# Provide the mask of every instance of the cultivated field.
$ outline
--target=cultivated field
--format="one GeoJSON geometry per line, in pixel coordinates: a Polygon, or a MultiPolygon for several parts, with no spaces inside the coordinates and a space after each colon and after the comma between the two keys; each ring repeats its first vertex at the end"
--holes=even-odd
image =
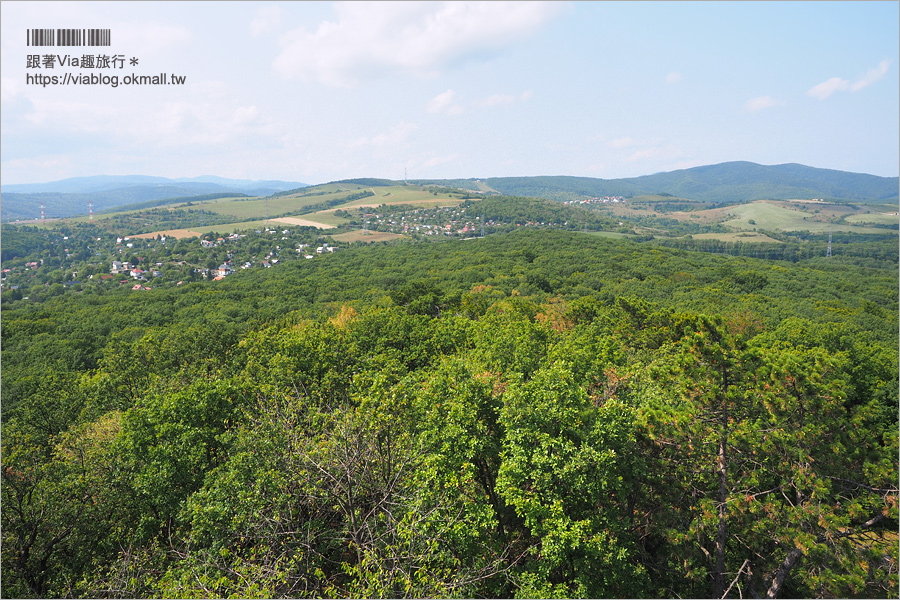
{"type": "Polygon", "coordinates": [[[270,220],[274,222],[298,226],[317,227],[323,229],[330,229],[335,227],[337,225],[324,223],[319,220],[314,221],[307,219],[295,217],[281,217],[270,220]]]}
{"type": "Polygon", "coordinates": [[[886,230],[882,230],[833,222],[840,217],[850,217],[855,212],[853,208],[843,205],[822,205],[820,209],[814,205],[806,205],[803,209],[797,208],[798,204],[785,202],[757,201],[749,204],[733,206],[723,209],[732,218],[723,221],[723,225],[741,230],[751,230],[755,228],[773,230],[823,232],[829,231],[839,231],[861,233],[882,233],[886,230]]]}
{"type": "Polygon", "coordinates": [[[703,239],[711,239],[729,242],[760,243],[766,242],[773,243],[777,243],[779,241],[760,233],[754,232],[733,232],[731,233],[713,233],[695,234],[691,236],[694,240],[703,239]]]}
{"type": "Polygon", "coordinates": [[[171,237],[179,239],[194,237],[198,237],[202,235],[202,233],[198,231],[190,229],[175,229],[171,230],[166,230],[149,233],[139,234],[128,236],[137,239],[148,239],[155,238],[159,235],[165,237],[171,237]]]}
{"type": "MultiPolygon", "coordinates": [[[[385,204],[411,204],[429,207],[455,205],[462,200],[447,194],[435,195],[424,189],[414,186],[395,186],[375,187],[352,184],[328,184],[311,188],[304,188],[303,192],[286,196],[263,198],[238,198],[220,199],[195,203],[192,207],[223,215],[232,215],[238,220],[256,217],[285,218],[290,213],[321,204],[340,203],[313,213],[308,213],[297,217],[326,225],[335,226],[345,223],[345,219],[333,216],[334,210],[364,207],[375,207],[385,204]],[[363,191],[371,191],[374,195],[345,202],[340,200],[363,191]]],[[[171,208],[185,208],[185,204],[171,205],[171,208]]]]}
{"type": "Polygon", "coordinates": [[[193,206],[218,214],[232,215],[239,219],[244,219],[251,217],[277,216],[300,210],[306,207],[346,197],[357,191],[351,190],[344,192],[335,192],[322,195],[286,196],[264,198],[242,199],[227,199],[208,201],[196,204],[193,206]]]}
{"type": "Polygon", "coordinates": [[[593,231],[591,232],[587,232],[587,236],[588,235],[599,237],[618,239],[632,238],[636,235],[625,233],[616,232],[600,231],[593,231]]]}
{"type": "Polygon", "coordinates": [[[892,213],[866,213],[847,216],[846,221],[853,223],[866,224],[864,223],[879,224],[897,224],[900,218],[896,212],[892,213]]]}
{"type": "Polygon", "coordinates": [[[331,236],[335,241],[349,242],[365,242],[363,243],[386,241],[404,238],[408,237],[403,235],[384,232],[376,232],[360,230],[331,236]]]}

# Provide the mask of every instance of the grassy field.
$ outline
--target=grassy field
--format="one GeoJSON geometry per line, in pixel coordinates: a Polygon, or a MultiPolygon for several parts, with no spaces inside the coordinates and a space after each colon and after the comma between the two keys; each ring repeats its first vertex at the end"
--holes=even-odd
{"type": "MultiPolygon", "coordinates": [[[[161,206],[155,208],[167,210],[184,209],[203,210],[218,214],[236,214],[222,209],[223,206],[228,206],[253,202],[257,199],[239,198],[223,198],[199,202],[195,201],[161,206]]],[[[93,216],[93,222],[100,223],[124,215],[130,215],[144,211],[128,210],[100,213],[93,216]]],[[[74,224],[91,222],[89,214],[61,219],[47,219],[46,225],[52,225],[52,222],[62,222],[74,224]]],[[[28,223],[40,225],[40,221],[28,223]]]]}
{"type": "Polygon", "coordinates": [[[332,193],[343,192],[352,192],[368,188],[366,186],[358,184],[342,183],[329,183],[302,188],[297,193],[290,195],[294,197],[302,197],[314,195],[320,192],[332,193]]]}
{"type": "MultiPolygon", "coordinates": [[[[140,237],[163,235],[175,237],[190,237],[209,232],[221,233],[286,225],[314,226],[325,230],[345,225],[358,216],[358,209],[402,205],[428,208],[454,206],[462,202],[463,193],[445,189],[438,191],[415,185],[368,186],[359,184],[331,183],[302,189],[288,195],[265,198],[227,198],[167,205],[164,209],[200,209],[219,215],[218,219],[233,217],[234,222],[148,233],[140,237]],[[340,203],[319,211],[292,215],[316,205],[326,205],[336,201],[340,203]],[[340,204],[346,197],[364,190],[373,194],[340,204]],[[339,209],[354,213],[349,219],[335,214],[339,209]]],[[[665,209],[665,203],[688,203],[692,201],[672,197],[653,195],[633,198],[630,202],[604,205],[602,210],[624,218],[658,216],[699,224],[723,224],[733,232],[695,235],[695,239],[717,239],[730,242],[775,242],[755,230],[868,233],[883,234],[898,231],[866,225],[889,225],[898,223],[897,206],[890,204],[837,204],[812,200],[764,200],[712,209],[671,211],[665,209]]],[[[348,237],[347,241],[378,241],[394,237],[373,233],[351,232],[343,235],[348,237]]],[[[87,215],[61,220],[47,220],[46,227],[52,227],[65,223],[83,223],[89,220],[87,215]]],[[[93,216],[96,223],[124,214],[134,216],[135,210],[93,216]]],[[[608,237],[628,237],[628,233],[598,232],[593,234],[608,237]]],[[[663,231],[645,226],[638,229],[639,233],[659,234],[663,231]]],[[[153,228],[152,220],[138,227],[153,228]]]]}
{"type": "Polygon", "coordinates": [[[733,232],[731,233],[713,233],[695,234],[691,237],[696,240],[701,239],[713,239],[728,242],[762,243],[765,242],[777,243],[779,241],[760,233],[754,232],[733,232]]]}
{"type": "Polygon", "coordinates": [[[596,231],[594,232],[587,232],[588,235],[607,238],[621,239],[626,238],[630,238],[637,237],[633,234],[631,234],[616,232],[596,231]]]}
{"type": "Polygon", "coordinates": [[[312,220],[304,218],[294,217],[282,217],[271,219],[273,223],[281,223],[289,225],[301,226],[316,227],[323,229],[330,229],[335,227],[337,225],[323,223],[319,220],[312,220]]]}
{"type": "Polygon", "coordinates": [[[290,196],[233,200],[214,200],[194,206],[219,214],[233,215],[239,219],[264,216],[268,215],[272,217],[299,210],[309,206],[345,197],[356,192],[352,191],[347,191],[315,196],[290,196]]]}
{"type": "MultiPolygon", "coordinates": [[[[171,210],[188,208],[194,210],[202,210],[219,215],[233,216],[235,222],[173,231],[173,237],[187,237],[187,231],[205,233],[211,231],[223,231],[264,227],[271,224],[278,218],[293,219],[283,223],[315,226],[327,229],[346,224],[349,220],[335,215],[335,210],[388,205],[410,205],[426,207],[454,206],[463,201],[454,194],[440,193],[436,194],[418,186],[395,185],[391,186],[365,186],[357,184],[332,183],[311,187],[290,195],[264,198],[225,198],[168,205],[162,208],[171,210]],[[316,212],[293,216],[287,214],[315,205],[340,200],[352,194],[357,194],[363,190],[368,190],[375,194],[316,212]]],[[[64,219],[47,220],[45,227],[57,226],[61,223],[86,223],[90,218],[86,215],[64,219]]],[[[134,215],[133,209],[94,215],[94,221],[99,223],[122,215],[134,215]]],[[[41,225],[40,221],[33,221],[28,224],[41,225]]]]}
{"type": "Polygon", "coordinates": [[[446,206],[456,206],[462,201],[455,198],[430,198],[414,199],[403,201],[396,200],[389,202],[377,202],[372,198],[366,198],[352,202],[337,208],[349,208],[370,207],[372,208],[387,204],[394,206],[399,205],[404,205],[428,208],[446,206]]]}
{"type": "Polygon", "coordinates": [[[194,237],[199,237],[203,233],[192,229],[174,229],[172,230],[167,230],[129,236],[130,237],[138,239],[146,239],[155,238],[159,235],[166,237],[171,237],[179,239],[194,237]]]}
{"type": "Polygon", "coordinates": [[[653,194],[655,195],[646,195],[636,196],[628,200],[629,203],[662,203],[671,202],[695,204],[699,206],[708,205],[708,203],[672,196],[664,196],[653,194]]]}
{"type": "Polygon", "coordinates": [[[863,213],[846,217],[846,221],[853,223],[891,224],[897,224],[899,219],[897,213],[863,213]]]}
{"type": "Polygon", "coordinates": [[[349,222],[349,219],[337,216],[334,214],[337,209],[331,209],[329,210],[306,214],[301,217],[285,217],[289,219],[299,218],[320,224],[321,225],[315,225],[325,228],[335,227],[343,225],[349,222]]]}
{"type": "Polygon", "coordinates": [[[747,204],[734,206],[716,210],[725,211],[731,218],[723,221],[723,225],[740,230],[767,229],[771,230],[825,232],[830,230],[860,233],[883,233],[883,230],[832,222],[828,220],[842,216],[849,217],[854,209],[839,205],[830,205],[819,208],[803,210],[797,209],[793,203],[760,201],[747,204]]]}
{"type": "Polygon", "coordinates": [[[335,241],[350,242],[361,242],[368,243],[373,242],[388,241],[408,237],[403,235],[384,232],[376,232],[359,230],[359,231],[350,232],[331,236],[335,241]]]}
{"type": "MultiPolygon", "coordinates": [[[[273,219],[268,220],[264,220],[247,221],[198,227],[192,227],[188,229],[168,230],[173,237],[190,237],[193,235],[204,234],[213,232],[224,235],[243,230],[265,229],[267,227],[278,228],[287,224],[277,222],[273,219]]],[[[167,235],[163,230],[151,233],[132,235],[128,237],[154,237],[158,234],[167,235]]]]}
{"type": "MultiPolygon", "coordinates": [[[[203,227],[193,227],[192,230],[204,233],[214,232],[227,233],[243,230],[253,230],[257,229],[262,230],[266,228],[279,229],[289,225],[305,225],[305,223],[291,223],[287,221],[282,221],[281,218],[276,219],[266,219],[238,222],[227,224],[222,224],[203,227]]],[[[335,227],[332,225],[317,223],[308,218],[312,215],[303,215],[302,217],[298,217],[297,220],[307,221],[309,226],[313,226],[325,229],[329,229],[335,227]]],[[[282,219],[290,219],[290,217],[286,217],[282,219]]]]}
{"type": "Polygon", "coordinates": [[[370,187],[353,184],[328,184],[311,188],[305,188],[303,192],[286,196],[246,199],[222,199],[193,204],[193,208],[200,208],[217,214],[234,215],[238,220],[268,215],[272,217],[282,216],[314,205],[340,200],[364,190],[372,191],[374,195],[354,200],[319,212],[302,215],[302,218],[334,226],[347,222],[333,216],[334,210],[359,207],[379,206],[383,204],[411,204],[425,206],[442,206],[458,204],[461,200],[445,194],[436,196],[429,192],[416,186],[400,186],[370,187]]]}
{"type": "MultiPolygon", "coordinates": [[[[875,234],[883,234],[886,230],[882,228],[865,227],[865,224],[884,224],[897,223],[896,207],[889,205],[837,204],[811,200],[760,200],[748,203],[703,210],[661,211],[655,208],[655,204],[663,205],[665,200],[680,203],[680,199],[654,196],[640,196],[628,203],[604,205],[602,209],[618,217],[631,218],[649,216],[671,218],[679,221],[700,224],[721,224],[739,232],[752,232],[756,230],[825,232],[834,231],[875,234]]],[[[715,234],[717,239],[725,239],[724,234],[715,234]]],[[[759,237],[758,241],[769,241],[759,237]]]]}
{"type": "Polygon", "coordinates": [[[355,200],[340,207],[379,206],[383,204],[394,205],[446,206],[459,204],[462,200],[458,197],[446,194],[434,194],[422,188],[414,186],[390,186],[370,189],[375,192],[375,196],[355,200]]]}

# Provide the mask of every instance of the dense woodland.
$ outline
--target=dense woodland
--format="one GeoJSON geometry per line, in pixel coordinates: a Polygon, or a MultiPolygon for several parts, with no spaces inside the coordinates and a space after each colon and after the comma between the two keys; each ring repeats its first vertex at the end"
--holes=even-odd
{"type": "MultiPolygon", "coordinates": [[[[2,310],[2,593],[4,597],[896,597],[898,593],[898,258],[876,244],[867,256],[807,254],[769,260],[667,247],[570,231],[525,228],[478,239],[347,247],[329,257],[141,292],[96,286],[26,299],[4,295],[2,310]]],[[[29,251],[28,239],[17,241],[3,257],[14,261],[29,251]]]]}

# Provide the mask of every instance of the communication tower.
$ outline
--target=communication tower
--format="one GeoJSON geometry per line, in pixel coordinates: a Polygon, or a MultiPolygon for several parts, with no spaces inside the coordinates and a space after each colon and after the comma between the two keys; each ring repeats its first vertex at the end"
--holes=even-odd
{"type": "Polygon", "coordinates": [[[89,201],[89,221],[92,222],[93,222],[93,202],[91,201],[89,201]]]}
{"type": "Polygon", "coordinates": [[[43,202],[40,203],[41,213],[41,223],[44,224],[45,219],[44,204],[43,202]]]}

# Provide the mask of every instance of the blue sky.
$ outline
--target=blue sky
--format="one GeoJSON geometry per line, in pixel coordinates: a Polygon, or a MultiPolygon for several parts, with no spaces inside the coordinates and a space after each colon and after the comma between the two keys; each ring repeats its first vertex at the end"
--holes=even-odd
{"type": "Polygon", "coordinates": [[[1,2],[2,10],[2,109],[0,113],[0,178],[3,184],[45,182],[74,176],[139,174],[172,177],[216,176],[318,183],[350,177],[423,178],[561,175],[620,178],[735,160],[772,164],[795,162],[818,167],[897,177],[900,160],[899,2],[490,2],[360,3],[276,2],[1,2]],[[67,74],[145,75],[174,74],[186,77],[185,85],[149,86],[28,85],[27,74],[67,74]],[[27,48],[27,28],[110,28],[113,44],[105,48],[27,48]],[[106,54],[138,58],[138,65],[107,71],[64,67],[28,69],[27,55],[106,54]]]}

